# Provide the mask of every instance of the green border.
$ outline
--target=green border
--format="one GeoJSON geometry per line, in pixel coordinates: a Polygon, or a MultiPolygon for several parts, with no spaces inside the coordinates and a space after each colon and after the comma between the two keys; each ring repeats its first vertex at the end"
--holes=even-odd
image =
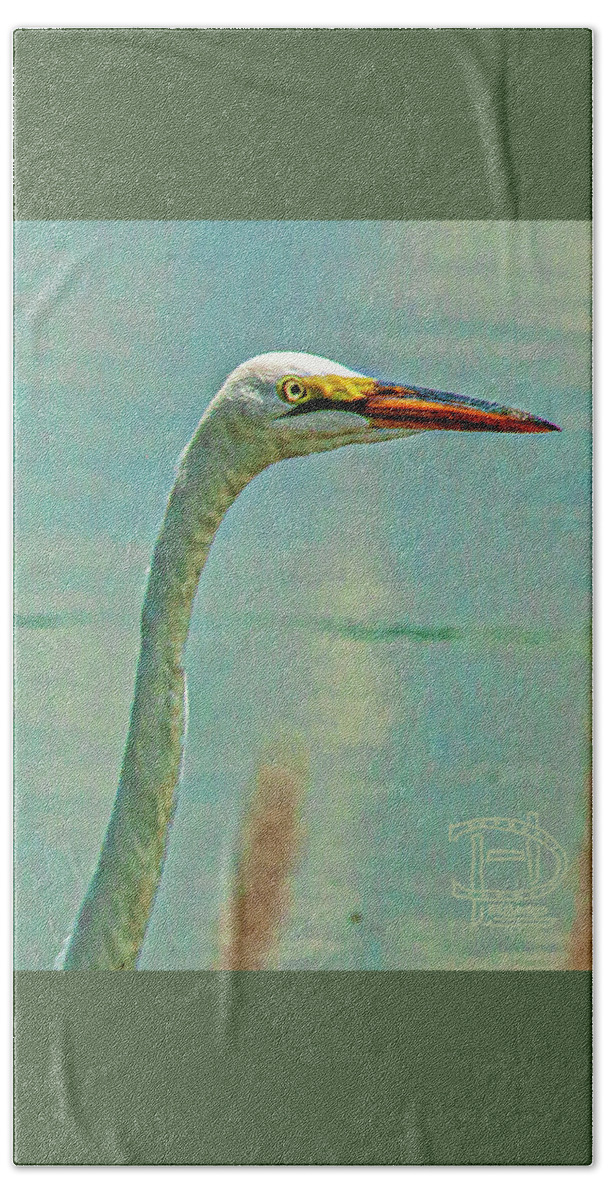
{"type": "Polygon", "coordinates": [[[585,972],[333,972],[97,973],[23,972],[16,976],[16,1162],[26,1164],[585,1164],[590,1161],[590,975],[585,972]]]}
{"type": "Polygon", "coordinates": [[[333,29],[28,29],[15,33],[15,205],[18,219],[588,219],[591,211],[591,32],[584,29],[333,29]]]}

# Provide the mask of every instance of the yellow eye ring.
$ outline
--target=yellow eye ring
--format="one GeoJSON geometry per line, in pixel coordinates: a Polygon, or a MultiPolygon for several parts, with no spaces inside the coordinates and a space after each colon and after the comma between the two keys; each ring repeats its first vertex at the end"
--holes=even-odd
{"type": "Polygon", "coordinates": [[[284,399],[291,403],[298,403],[305,399],[307,395],[307,389],[300,379],[288,378],[281,383],[281,391],[284,399]]]}

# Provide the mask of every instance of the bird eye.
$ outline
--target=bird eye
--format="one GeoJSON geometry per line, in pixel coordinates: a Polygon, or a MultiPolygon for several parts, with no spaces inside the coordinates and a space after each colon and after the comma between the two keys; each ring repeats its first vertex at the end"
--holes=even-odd
{"type": "Polygon", "coordinates": [[[282,390],[284,398],[291,402],[296,402],[302,400],[306,395],[306,388],[299,380],[293,379],[287,379],[282,385],[282,390]]]}

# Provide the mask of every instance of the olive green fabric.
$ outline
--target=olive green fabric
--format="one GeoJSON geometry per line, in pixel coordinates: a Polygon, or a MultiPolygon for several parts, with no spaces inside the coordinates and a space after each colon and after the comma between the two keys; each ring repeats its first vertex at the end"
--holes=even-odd
{"type": "Polygon", "coordinates": [[[532,1164],[585,1164],[590,1158],[590,976],[585,972],[188,972],[184,973],[28,972],[17,974],[16,1083],[16,1158],[19,1163],[532,1164]]]}
{"type": "Polygon", "coordinates": [[[368,30],[244,30],[71,29],[17,31],[15,41],[16,216],[22,219],[584,219],[590,216],[590,33],[586,30],[368,30]]]}

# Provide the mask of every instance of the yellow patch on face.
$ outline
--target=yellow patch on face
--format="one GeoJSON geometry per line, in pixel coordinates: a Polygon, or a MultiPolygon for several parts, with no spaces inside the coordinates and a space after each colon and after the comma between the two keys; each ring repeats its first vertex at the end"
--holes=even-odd
{"type": "Polygon", "coordinates": [[[297,404],[312,401],[327,401],[329,406],[333,403],[355,403],[364,399],[373,391],[375,381],[367,377],[347,377],[336,375],[325,375],[323,376],[287,376],[278,381],[276,388],[278,394],[281,399],[293,404],[297,404]]]}

